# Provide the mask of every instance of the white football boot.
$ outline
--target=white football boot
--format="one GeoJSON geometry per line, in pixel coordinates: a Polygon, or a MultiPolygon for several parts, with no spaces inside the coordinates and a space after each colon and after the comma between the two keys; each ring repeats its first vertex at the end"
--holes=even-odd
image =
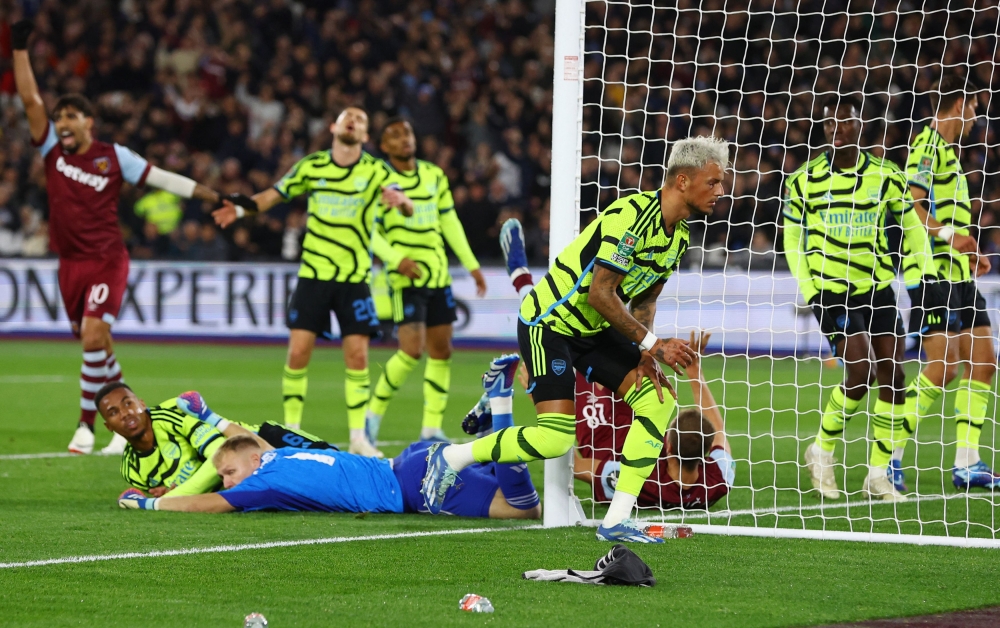
{"type": "Polygon", "coordinates": [[[837,485],[834,470],[834,457],[832,452],[826,452],[814,442],[805,450],[805,461],[810,474],[813,487],[820,493],[823,498],[834,500],[840,499],[841,495],[837,485]]]}
{"type": "Polygon", "coordinates": [[[907,497],[895,489],[890,479],[887,477],[885,468],[871,468],[863,484],[863,493],[873,500],[881,500],[891,502],[907,502],[907,497]]]}
{"type": "Polygon", "coordinates": [[[367,457],[384,458],[384,454],[369,442],[367,438],[363,437],[359,438],[350,439],[349,453],[355,454],[367,457]]]}
{"type": "Polygon", "coordinates": [[[125,445],[127,444],[127,440],[119,434],[114,433],[112,439],[108,445],[101,449],[101,454],[106,455],[120,455],[124,453],[125,445]]]}
{"type": "Polygon", "coordinates": [[[81,454],[91,454],[93,450],[95,442],[95,437],[93,432],[86,425],[80,425],[75,432],[73,437],[67,449],[72,453],[81,454]]]}

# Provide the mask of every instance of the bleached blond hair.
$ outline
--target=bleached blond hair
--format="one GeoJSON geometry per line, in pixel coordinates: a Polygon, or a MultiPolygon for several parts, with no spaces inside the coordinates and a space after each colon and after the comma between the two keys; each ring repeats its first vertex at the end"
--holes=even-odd
{"type": "Polygon", "coordinates": [[[698,136],[676,141],[672,149],[667,162],[667,179],[672,180],[680,170],[700,170],[710,163],[716,163],[724,170],[728,168],[730,143],[720,138],[702,136],[698,136]]]}

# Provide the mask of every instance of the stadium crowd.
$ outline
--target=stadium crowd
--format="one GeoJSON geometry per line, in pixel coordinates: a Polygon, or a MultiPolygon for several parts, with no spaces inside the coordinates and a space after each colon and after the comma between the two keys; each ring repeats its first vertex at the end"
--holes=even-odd
{"type": "MultiPolygon", "coordinates": [[[[499,259],[497,232],[507,217],[524,221],[531,263],[547,261],[554,0],[448,1],[363,0],[342,2],[218,0],[121,0],[111,12],[106,1],[30,2],[37,29],[31,54],[48,105],[60,93],[83,91],[98,107],[97,137],[127,145],[161,167],[181,172],[224,193],[258,191],[270,185],[304,154],[329,146],[329,122],[345,105],[360,105],[371,112],[373,134],[390,115],[410,117],[420,140],[420,156],[443,167],[451,179],[459,215],[479,259],[499,259]]],[[[879,3],[878,14],[844,13],[847,2],[762,3],[745,13],[746,0],[681,0],[670,10],[618,3],[588,3],[584,67],[584,128],[581,203],[591,216],[622,193],[659,186],[668,144],[689,134],[711,133],[737,142],[731,200],[718,205],[715,216],[696,228],[689,264],[739,263],[768,268],[782,261],[777,226],[782,180],[822,144],[819,126],[813,123],[817,100],[845,85],[866,93],[864,143],[902,164],[909,138],[931,113],[927,92],[943,67],[966,66],[980,87],[987,116],[990,90],[997,88],[997,9],[987,0],[977,0],[973,9],[943,13],[949,3],[935,0],[919,10],[904,2],[879,3]]],[[[132,257],[201,260],[297,259],[305,222],[303,204],[284,205],[226,233],[216,229],[205,206],[161,191],[131,189],[123,195],[120,213],[132,257]]],[[[0,256],[46,254],[46,204],[41,163],[31,146],[16,97],[10,64],[9,23],[20,15],[12,9],[0,30],[0,103],[5,131],[0,141],[0,256]]],[[[984,116],[963,153],[984,252],[1000,257],[1000,189],[996,120],[984,116]]]]}

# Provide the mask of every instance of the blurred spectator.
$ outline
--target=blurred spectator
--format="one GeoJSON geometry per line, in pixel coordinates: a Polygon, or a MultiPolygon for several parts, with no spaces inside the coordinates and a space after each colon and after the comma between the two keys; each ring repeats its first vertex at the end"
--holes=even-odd
{"type": "Polygon", "coordinates": [[[486,189],[482,182],[475,181],[469,186],[467,195],[464,191],[456,195],[456,208],[457,214],[462,222],[471,248],[476,252],[477,257],[488,257],[486,252],[492,250],[494,243],[498,252],[499,246],[496,240],[491,237],[489,232],[496,224],[498,213],[498,208],[487,196],[486,189]]]}
{"type": "Polygon", "coordinates": [[[225,241],[219,236],[215,227],[209,223],[204,223],[199,230],[199,240],[190,247],[188,255],[188,259],[196,261],[224,261],[227,257],[227,247],[225,241]]]}
{"type": "Polygon", "coordinates": [[[549,260],[549,228],[550,224],[548,200],[546,200],[544,208],[539,214],[536,224],[532,227],[527,228],[525,235],[526,247],[529,263],[534,266],[539,266],[543,267],[548,266],[549,260]]]}
{"type": "Polygon", "coordinates": [[[132,256],[137,259],[149,259],[164,258],[168,257],[171,248],[169,236],[161,234],[156,224],[151,222],[143,223],[141,232],[132,244],[132,256]]]}
{"type": "Polygon", "coordinates": [[[281,257],[285,260],[298,260],[301,254],[301,246],[305,233],[306,216],[304,212],[298,211],[293,211],[287,216],[282,241],[281,257]]]}
{"type": "Polygon", "coordinates": [[[159,235],[169,236],[177,227],[183,215],[182,199],[173,193],[158,189],[151,189],[148,193],[141,197],[135,204],[133,208],[135,215],[156,226],[159,235]]]}
{"type": "Polygon", "coordinates": [[[200,227],[198,222],[194,220],[185,220],[181,228],[180,234],[175,235],[175,246],[179,259],[194,259],[193,254],[195,248],[198,244],[200,236],[200,227]]]}
{"type": "Polygon", "coordinates": [[[48,225],[42,218],[41,213],[36,210],[29,205],[23,205],[20,214],[21,221],[22,247],[21,254],[25,257],[42,257],[48,254],[49,239],[48,234],[48,225]]]}
{"type": "MultiPolygon", "coordinates": [[[[426,3],[391,0],[347,0],[338,3],[235,0],[212,2],[41,2],[26,3],[39,25],[31,43],[37,79],[49,107],[62,92],[85,91],[97,104],[96,136],[119,143],[224,193],[253,193],[269,187],[306,153],[330,148],[329,124],[346,105],[368,107],[374,139],[387,115],[409,115],[418,134],[418,156],[438,163],[450,176],[458,212],[477,256],[486,262],[500,258],[493,234],[501,214],[523,216],[533,263],[545,263],[551,167],[552,103],[553,53],[553,4],[552,0],[426,3]]],[[[992,233],[1000,221],[1000,153],[990,97],[999,83],[995,1],[969,0],[975,10],[938,12],[928,20],[918,4],[892,0],[848,16],[839,3],[812,3],[806,12],[790,2],[680,1],[673,3],[586,2],[582,94],[581,225],[624,192],[659,187],[671,142],[692,134],[714,134],[736,142],[731,194],[708,220],[693,221],[692,229],[713,251],[698,258],[725,264],[731,250],[764,260],[781,241],[777,229],[783,178],[821,148],[821,131],[814,121],[818,99],[844,86],[865,93],[865,144],[901,164],[908,143],[931,112],[927,91],[943,68],[967,68],[984,90],[981,108],[986,114],[961,153],[973,197],[981,197],[982,246],[996,247],[992,233]]],[[[204,222],[211,207],[189,202],[177,205],[126,189],[121,217],[132,252],[139,258],[294,260],[299,256],[304,202],[285,204],[224,234],[204,222]]],[[[46,238],[44,174],[15,97],[8,46],[0,60],[0,255],[20,255],[46,238]]],[[[5,14],[7,22],[21,17],[16,9],[5,14]]]]}

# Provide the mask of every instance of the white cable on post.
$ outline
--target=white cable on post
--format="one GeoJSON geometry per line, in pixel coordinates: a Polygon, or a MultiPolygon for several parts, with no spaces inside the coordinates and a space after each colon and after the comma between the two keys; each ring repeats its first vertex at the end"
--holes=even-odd
{"type": "MultiPolygon", "coordinates": [[[[583,0],[557,0],[555,16],[553,104],[549,263],[553,263],[556,257],[577,235],[579,228],[580,151],[582,136],[582,100],[583,0]]],[[[584,519],[579,503],[572,495],[572,451],[561,457],[545,461],[543,524],[546,528],[574,525],[584,519]]]]}

